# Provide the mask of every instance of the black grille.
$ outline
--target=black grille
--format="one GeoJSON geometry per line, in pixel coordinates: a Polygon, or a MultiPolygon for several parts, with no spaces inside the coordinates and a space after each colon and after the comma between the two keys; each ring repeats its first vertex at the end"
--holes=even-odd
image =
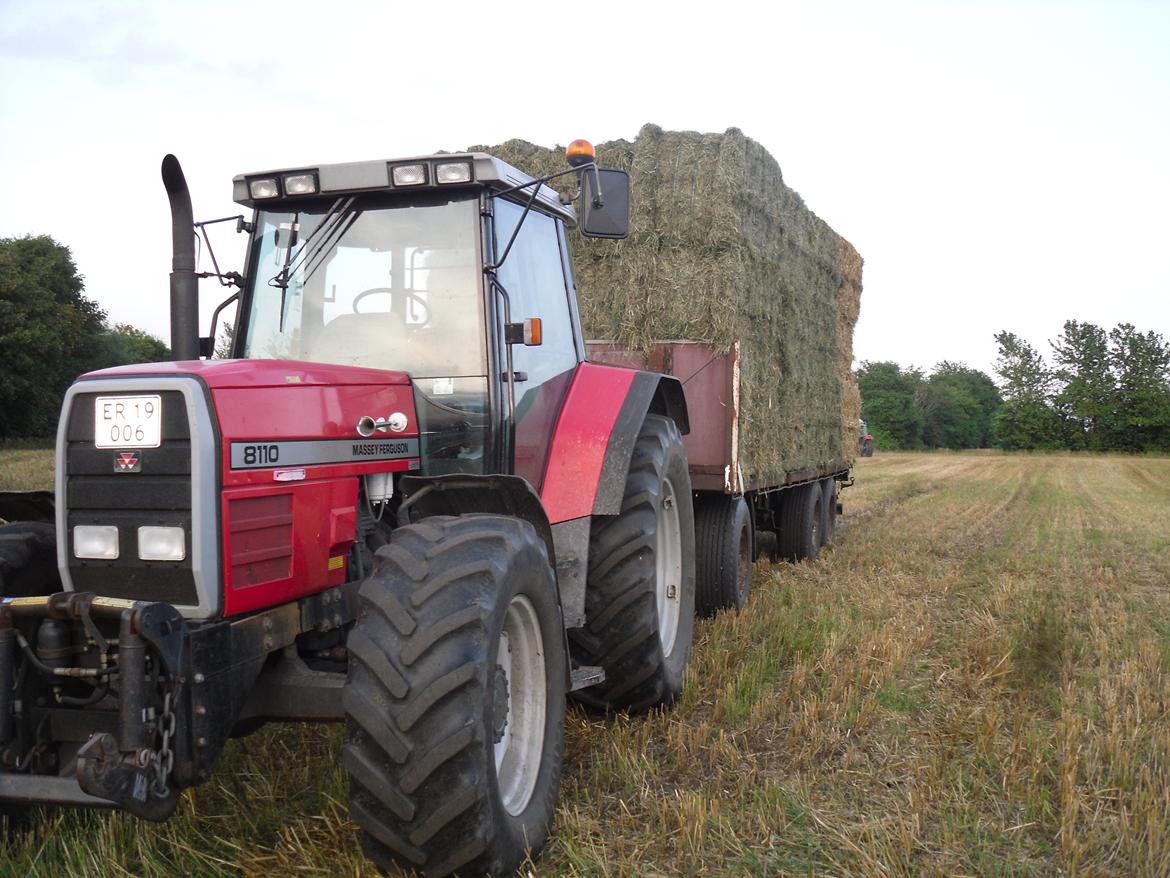
{"type": "Polygon", "coordinates": [[[158,600],[180,605],[197,605],[198,597],[192,570],[191,518],[191,433],[182,392],[160,391],[162,415],[160,448],[129,449],[137,454],[138,472],[119,472],[118,458],[126,449],[99,449],[94,447],[94,398],[118,394],[105,391],[78,394],[73,398],[67,426],[65,456],[67,521],[71,578],[76,591],[92,591],[105,596],[138,600],[158,600]],[[181,562],[145,562],[138,559],[137,528],[145,525],[182,526],[187,534],[186,559],[181,562]],[[75,559],[71,537],[76,524],[115,525],[119,531],[120,558],[113,561],[75,559]]]}

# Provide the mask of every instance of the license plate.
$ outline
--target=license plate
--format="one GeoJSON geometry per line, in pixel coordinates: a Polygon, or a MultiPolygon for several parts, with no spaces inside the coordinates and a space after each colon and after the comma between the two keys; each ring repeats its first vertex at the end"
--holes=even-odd
{"type": "Polygon", "coordinates": [[[95,447],[112,449],[123,448],[152,448],[161,446],[161,398],[158,394],[129,396],[97,397],[95,401],[95,447]]]}

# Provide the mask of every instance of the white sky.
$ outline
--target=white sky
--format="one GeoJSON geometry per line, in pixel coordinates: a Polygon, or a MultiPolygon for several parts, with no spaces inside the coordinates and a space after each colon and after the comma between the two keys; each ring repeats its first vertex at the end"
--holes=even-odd
{"type": "MultiPolygon", "coordinates": [[[[265,168],[418,154],[519,137],[544,145],[635,136],[642,123],[710,132],[736,126],[768,148],[811,208],[856,245],[867,262],[856,358],[930,367],[945,358],[990,371],[995,355],[993,332],[1010,328],[1044,351],[1069,317],[1110,327],[1123,320],[1170,337],[1170,2],[1040,0],[1007,2],[828,2],[613,3],[189,2],[0,0],[0,237],[46,233],[72,249],[90,296],[119,321],[168,337],[169,214],[157,167],[167,151],[182,160],[199,220],[241,212],[231,201],[231,176],[265,168]]],[[[221,267],[241,268],[231,233],[219,235],[221,267]]],[[[213,282],[202,282],[204,324],[222,292],[213,282]]]]}

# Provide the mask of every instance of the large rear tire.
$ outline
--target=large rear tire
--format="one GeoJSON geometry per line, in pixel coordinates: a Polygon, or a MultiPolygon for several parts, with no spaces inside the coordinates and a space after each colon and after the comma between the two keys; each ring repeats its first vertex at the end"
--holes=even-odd
{"type": "Polygon", "coordinates": [[[343,700],[347,719],[343,761],[350,778],[350,813],[361,828],[363,851],[382,869],[400,868],[428,875],[510,875],[545,843],[554,815],[561,777],[567,660],[554,575],[543,542],[529,523],[503,515],[471,515],[430,519],[395,530],[388,545],[378,550],[375,568],[361,588],[361,614],[348,640],[350,667],[343,700]]]}
{"type": "Polygon", "coordinates": [[[578,700],[594,709],[639,712],[672,703],[680,693],[693,637],[695,589],[694,515],[688,466],[680,434],[673,420],[657,415],[647,415],[635,443],[619,515],[599,516],[592,520],[586,599],[586,626],[570,631],[570,649],[577,664],[603,667],[607,676],[605,682],[573,693],[578,700]]]}
{"type": "Polygon", "coordinates": [[[819,554],[823,516],[821,511],[823,495],[820,481],[803,484],[782,492],[780,500],[780,513],[777,533],[780,557],[790,561],[816,560],[819,554]]]}
{"type": "Polygon", "coordinates": [[[725,608],[742,609],[750,594],[754,552],[750,512],[744,498],[717,494],[702,496],[695,506],[696,574],[696,613],[701,617],[708,617],[725,608]]]}

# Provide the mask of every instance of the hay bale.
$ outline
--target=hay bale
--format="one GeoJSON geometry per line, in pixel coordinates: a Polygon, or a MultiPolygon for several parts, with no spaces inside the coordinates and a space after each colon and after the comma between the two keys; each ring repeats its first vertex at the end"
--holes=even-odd
{"type": "MultiPolygon", "coordinates": [[[[574,234],[573,257],[586,335],[646,351],[656,339],[692,339],[727,350],[736,339],[741,343],[740,460],[749,483],[768,484],[783,480],[785,474],[810,467],[827,470],[853,464],[860,399],[852,367],[852,337],[859,310],[862,261],[856,250],[807,208],[798,194],[784,183],[779,165],[765,149],[733,128],[722,134],[668,131],[647,124],[633,142],[621,140],[598,145],[599,163],[629,171],[632,179],[631,234],[624,242],[594,241],[574,234]]],[[[492,147],[477,147],[537,176],[564,169],[563,151],[514,140],[492,147]]],[[[553,183],[566,192],[575,184],[571,177],[553,183]]]]}

